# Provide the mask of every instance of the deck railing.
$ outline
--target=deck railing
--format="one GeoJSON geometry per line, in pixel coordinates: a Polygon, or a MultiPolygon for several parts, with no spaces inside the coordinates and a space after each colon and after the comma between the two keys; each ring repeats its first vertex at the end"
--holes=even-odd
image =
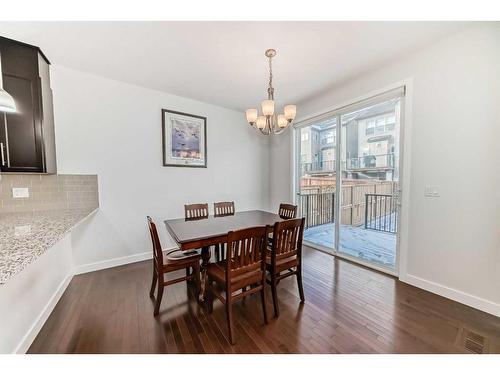
{"type": "Polygon", "coordinates": [[[348,158],[346,162],[345,169],[350,170],[364,169],[383,168],[394,168],[394,156],[393,152],[388,154],[369,155],[358,157],[348,158]]]}
{"type": "Polygon", "coordinates": [[[336,161],[334,160],[332,161],[313,162],[311,163],[302,163],[301,166],[302,174],[310,172],[334,172],[336,169],[336,161]]]}
{"type": "Polygon", "coordinates": [[[392,233],[397,233],[397,222],[395,213],[396,211],[396,203],[394,195],[378,194],[365,194],[365,229],[369,229],[392,233]]]}
{"type": "MultiPolygon", "coordinates": [[[[383,168],[390,169],[394,168],[394,162],[395,158],[393,152],[388,154],[369,155],[358,157],[349,158],[341,163],[342,165],[342,170],[361,170],[383,168]]],[[[336,172],[336,163],[335,159],[330,161],[326,161],[305,163],[301,163],[301,170],[302,174],[309,173],[319,173],[336,172]]]]}
{"type": "MultiPolygon", "coordinates": [[[[376,184],[365,184],[344,186],[342,190],[341,208],[341,220],[340,224],[344,225],[359,226],[364,226],[364,228],[393,233],[397,233],[396,212],[396,201],[392,193],[394,190],[394,182],[380,182],[376,184]],[[380,194],[376,192],[385,193],[380,194]]],[[[329,192],[314,192],[306,190],[298,194],[297,201],[301,216],[305,217],[305,228],[307,228],[335,222],[335,203],[336,193],[331,191],[329,192]]]]}
{"type": "Polygon", "coordinates": [[[321,193],[317,194],[298,194],[298,202],[301,214],[305,219],[305,228],[307,228],[334,222],[335,200],[335,193],[321,193]]]}

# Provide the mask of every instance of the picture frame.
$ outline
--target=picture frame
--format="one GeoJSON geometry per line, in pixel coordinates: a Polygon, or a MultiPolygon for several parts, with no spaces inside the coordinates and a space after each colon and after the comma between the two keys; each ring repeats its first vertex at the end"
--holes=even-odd
{"type": "Polygon", "coordinates": [[[207,168],[207,118],[202,116],[176,111],[166,109],[162,109],[162,140],[163,166],[168,167],[178,167],[207,168]]]}

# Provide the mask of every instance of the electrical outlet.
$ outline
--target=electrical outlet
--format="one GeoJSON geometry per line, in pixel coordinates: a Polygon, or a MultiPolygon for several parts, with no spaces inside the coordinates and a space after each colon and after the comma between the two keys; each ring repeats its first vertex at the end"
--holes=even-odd
{"type": "Polygon", "coordinates": [[[29,196],[29,189],[27,188],[12,188],[13,199],[14,198],[28,198],[29,196]]]}
{"type": "Polygon", "coordinates": [[[425,188],[424,195],[427,197],[439,197],[440,195],[440,186],[436,185],[426,185],[425,188]]]}

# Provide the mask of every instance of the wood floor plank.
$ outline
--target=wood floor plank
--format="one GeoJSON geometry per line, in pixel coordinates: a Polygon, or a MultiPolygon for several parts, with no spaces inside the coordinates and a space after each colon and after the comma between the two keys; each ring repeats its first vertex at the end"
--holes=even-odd
{"type": "MultiPolygon", "coordinates": [[[[152,263],[147,261],[75,276],[30,348],[28,353],[264,353],[467,353],[464,336],[470,331],[483,337],[485,352],[500,353],[500,319],[469,307],[400,282],[394,278],[305,247],[303,277],[306,303],[300,304],[296,280],[292,278],[282,280],[278,286],[280,317],[275,319],[270,292],[267,297],[268,325],[264,325],[259,295],[251,296],[233,305],[236,345],[230,345],[227,340],[227,330],[224,306],[217,300],[214,304],[214,312],[210,314],[196,301],[193,288],[182,282],[166,288],[158,317],[153,316],[154,300],[149,297],[152,263]]],[[[171,277],[182,276],[182,272],[171,277]]]]}

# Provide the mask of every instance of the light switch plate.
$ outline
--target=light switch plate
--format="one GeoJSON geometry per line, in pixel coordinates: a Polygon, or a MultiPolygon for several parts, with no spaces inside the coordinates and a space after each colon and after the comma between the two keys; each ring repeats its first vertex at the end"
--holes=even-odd
{"type": "Polygon", "coordinates": [[[29,196],[29,188],[12,188],[13,199],[14,198],[28,198],[29,196]]]}
{"type": "Polygon", "coordinates": [[[439,197],[440,195],[440,186],[436,185],[426,185],[424,195],[427,197],[439,197]]]}

